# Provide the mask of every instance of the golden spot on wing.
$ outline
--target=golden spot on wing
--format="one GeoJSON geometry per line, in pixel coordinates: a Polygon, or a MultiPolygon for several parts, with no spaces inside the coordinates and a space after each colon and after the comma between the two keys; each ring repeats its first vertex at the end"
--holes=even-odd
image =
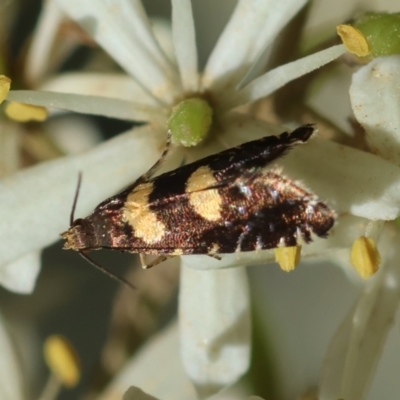
{"type": "Polygon", "coordinates": [[[212,186],[217,182],[213,175],[212,170],[206,166],[202,166],[195,171],[189,178],[186,184],[186,192],[189,196],[189,203],[200,216],[209,221],[218,221],[221,217],[221,213],[222,199],[218,192],[218,189],[206,189],[212,186]]]}
{"type": "Polygon", "coordinates": [[[216,183],[216,179],[214,178],[212,170],[206,166],[202,166],[192,173],[192,175],[188,179],[186,185],[186,193],[189,193],[197,191],[208,188],[216,183]]]}
{"type": "Polygon", "coordinates": [[[184,254],[182,249],[178,248],[180,249],[176,249],[172,252],[169,254],[176,256],[182,255],[184,254]]]}
{"type": "Polygon", "coordinates": [[[211,255],[218,254],[220,249],[220,247],[217,243],[213,243],[210,249],[209,250],[209,254],[211,255]]]}
{"type": "Polygon", "coordinates": [[[156,214],[148,209],[148,199],[153,190],[153,182],[147,182],[136,187],[128,196],[123,209],[122,212],[123,219],[130,224],[134,231],[135,236],[150,244],[160,241],[165,234],[166,227],[162,222],[158,220],[156,214]]]}
{"type": "Polygon", "coordinates": [[[139,237],[149,244],[155,243],[161,240],[165,234],[165,225],[160,221],[159,221],[154,213],[149,211],[143,210],[142,214],[138,216],[138,218],[130,221],[134,229],[135,236],[139,237]]]}

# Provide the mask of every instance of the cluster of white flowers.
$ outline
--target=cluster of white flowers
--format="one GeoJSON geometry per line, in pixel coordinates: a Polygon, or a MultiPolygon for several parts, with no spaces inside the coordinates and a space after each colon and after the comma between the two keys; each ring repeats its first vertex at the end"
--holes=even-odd
{"type": "MultiPolygon", "coordinates": [[[[26,77],[38,91],[10,91],[6,101],[65,110],[145,123],[84,153],[60,158],[16,172],[17,166],[10,167],[0,181],[0,282],[11,290],[23,293],[32,292],[40,266],[40,250],[55,241],[66,226],[78,171],[82,171],[85,179],[76,214],[83,217],[100,202],[140,176],[157,160],[164,146],[166,127],[177,103],[187,98],[200,98],[207,101],[216,123],[207,132],[207,145],[186,148],[176,146],[171,162],[177,164],[184,158],[187,162],[249,140],[282,132],[282,127],[256,119],[250,114],[237,112],[237,107],[252,103],[269,95],[286,84],[336,59],[346,51],[343,45],[336,45],[266,72],[261,71],[271,51],[271,44],[285,25],[305,6],[306,0],[239,0],[202,71],[199,71],[191,0],[172,0],[172,29],[159,39],[139,0],[53,0],[44,3],[41,18],[27,58],[26,77]],[[51,59],[55,35],[62,20],[67,17],[76,22],[122,67],[126,74],[83,72],[56,75],[45,61],[51,59]]],[[[344,132],[352,134],[346,120],[352,113],[364,130],[369,152],[358,149],[354,139],[351,147],[318,136],[279,162],[285,174],[302,182],[337,211],[338,221],[328,239],[316,241],[302,249],[303,258],[309,260],[328,260],[349,270],[350,249],[357,238],[364,237],[376,244],[382,259],[379,271],[364,283],[358,300],[330,343],[319,382],[314,376],[283,394],[300,395],[312,384],[318,385],[320,399],[363,399],[367,393],[390,328],[398,310],[400,283],[398,232],[389,222],[400,215],[400,122],[397,111],[400,105],[400,55],[376,59],[357,70],[341,65],[335,67],[309,97],[306,104],[344,132]]],[[[245,267],[273,260],[272,250],[251,253],[226,255],[220,261],[204,256],[183,256],[181,262],[178,322],[157,335],[121,372],[102,395],[104,400],[124,395],[124,399],[184,399],[207,398],[234,384],[249,369],[251,346],[251,319],[249,284],[245,267]]],[[[317,14],[330,2],[321,2],[311,12],[309,30],[318,19],[317,14]]],[[[246,398],[244,389],[238,394],[229,391],[226,398],[246,398]]],[[[10,158],[10,151],[0,148],[0,156],[10,158]]],[[[6,381],[6,371],[0,371],[0,382],[6,381]]],[[[349,16],[343,8],[341,18],[349,16]]],[[[5,338],[1,345],[9,348],[5,338]]],[[[295,341],[300,346],[304,338],[295,341]]],[[[7,385],[17,385],[11,379],[7,385]]]]}

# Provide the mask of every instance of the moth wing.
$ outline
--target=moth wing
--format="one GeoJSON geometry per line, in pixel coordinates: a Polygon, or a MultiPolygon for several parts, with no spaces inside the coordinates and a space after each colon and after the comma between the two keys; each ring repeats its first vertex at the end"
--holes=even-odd
{"type": "Polygon", "coordinates": [[[209,166],[215,173],[216,177],[222,180],[230,175],[235,176],[239,175],[243,171],[252,171],[267,167],[271,163],[284,155],[296,145],[307,142],[313,134],[315,130],[312,125],[304,125],[289,133],[284,132],[278,136],[268,136],[252,141],[244,143],[241,145],[224,151],[213,157],[212,155],[207,161],[209,166]]]}
{"type": "Polygon", "coordinates": [[[145,225],[151,235],[155,232],[155,222],[161,223],[165,234],[158,240],[135,244],[134,250],[149,254],[218,254],[274,248],[280,246],[293,246],[301,242],[310,242],[313,234],[324,238],[334,222],[334,213],[314,195],[295,182],[282,176],[277,170],[265,168],[245,172],[235,177],[230,174],[221,181],[216,181],[211,171],[203,165],[192,175],[193,181],[186,183],[185,190],[181,190],[176,193],[171,193],[174,180],[163,178],[163,182],[157,180],[143,185],[135,194],[135,212],[140,211],[139,225],[133,224],[137,236],[140,223],[152,215],[154,223],[145,225]],[[147,196],[153,197],[154,193],[158,194],[147,202],[147,196]],[[159,198],[160,189],[165,193],[159,198]],[[142,203],[141,209],[136,207],[142,203]]]}
{"type": "Polygon", "coordinates": [[[156,186],[164,186],[165,190],[163,191],[154,192],[153,199],[159,199],[180,194],[184,194],[187,190],[186,183],[196,178],[197,182],[200,183],[199,175],[204,173],[206,168],[212,171],[216,182],[211,182],[211,179],[206,180],[202,179],[203,183],[201,189],[192,187],[188,190],[192,191],[196,190],[213,189],[219,186],[229,185],[232,182],[239,176],[245,173],[249,173],[248,177],[250,178],[252,172],[257,173],[257,170],[265,168],[266,166],[286,153],[295,145],[307,142],[315,130],[312,125],[303,125],[290,133],[284,132],[278,136],[268,136],[248,142],[236,147],[228,149],[219,153],[211,155],[195,162],[183,166],[173,171],[168,172],[152,179],[151,181],[158,184],[156,186]]]}

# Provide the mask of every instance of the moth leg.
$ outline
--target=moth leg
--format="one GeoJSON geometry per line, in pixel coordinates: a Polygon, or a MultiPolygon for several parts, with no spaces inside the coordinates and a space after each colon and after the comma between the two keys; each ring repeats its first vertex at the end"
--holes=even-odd
{"type": "Polygon", "coordinates": [[[207,254],[208,256],[215,259],[220,261],[221,260],[223,259],[219,256],[215,254],[207,254]]]}
{"type": "Polygon", "coordinates": [[[167,132],[167,139],[166,144],[164,150],[162,154],[156,163],[144,174],[136,181],[136,184],[139,183],[148,181],[156,170],[162,163],[165,159],[171,147],[171,132],[169,129],[167,132]]]}
{"type": "Polygon", "coordinates": [[[145,254],[141,253],[139,253],[139,255],[141,263],[143,269],[147,269],[157,265],[161,263],[170,258],[174,257],[175,256],[171,255],[160,256],[153,260],[152,262],[148,263],[147,263],[145,254]]]}

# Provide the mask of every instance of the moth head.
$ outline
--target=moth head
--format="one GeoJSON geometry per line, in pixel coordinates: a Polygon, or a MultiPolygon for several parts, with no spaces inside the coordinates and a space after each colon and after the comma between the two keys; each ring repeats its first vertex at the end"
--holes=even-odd
{"type": "Polygon", "coordinates": [[[65,232],[61,234],[61,237],[66,240],[63,249],[70,249],[78,251],[81,250],[89,250],[93,248],[93,238],[94,232],[93,225],[89,219],[83,219],[79,218],[79,219],[74,220],[70,228],[65,232]]]}

